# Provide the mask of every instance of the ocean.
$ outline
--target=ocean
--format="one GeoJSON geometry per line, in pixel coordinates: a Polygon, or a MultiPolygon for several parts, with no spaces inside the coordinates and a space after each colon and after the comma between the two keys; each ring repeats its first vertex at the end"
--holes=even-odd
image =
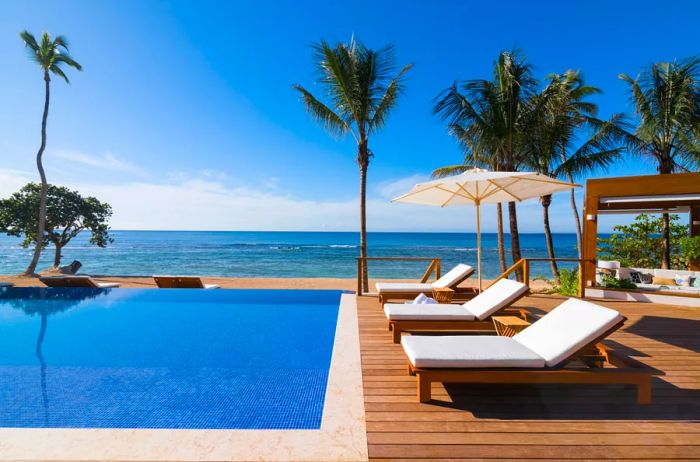
{"type": "MultiPolygon", "coordinates": [[[[359,234],[350,232],[221,232],[195,231],[113,231],[114,243],[105,249],[89,245],[87,232],[78,236],[64,249],[62,264],[68,264],[75,259],[83,263],[81,273],[97,275],[149,276],[155,274],[172,274],[235,277],[325,277],[351,278],[356,276],[356,258],[359,254],[359,234]]],[[[368,252],[370,256],[421,257],[437,257],[442,259],[443,273],[461,261],[477,267],[476,235],[471,233],[368,233],[368,252]]],[[[20,239],[3,235],[0,238],[0,274],[17,274],[24,270],[31,256],[31,250],[22,248],[20,239]]],[[[427,267],[428,262],[369,262],[370,277],[383,278],[419,278],[427,267]]],[[[500,274],[497,249],[497,237],[495,233],[483,233],[482,238],[482,259],[484,278],[492,278],[500,274]]],[[[520,234],[523,257],[547,257],[544,234],[520,234]]],[[[576,234],[555,234],[553,238],[557,257],[576,258],[576,234]]],[[[536,263],[531,270],[531,276],[552,277],[548,263],[536,263]]],[[[44,251],[39,270],[49,267],[53,260],[53,247],[44,251]]],[[[506,234],[507,259],[510,265],[509,239],[506,234]]],[[[574,267],[576,264],[562,264],[563,267],[574,267]]]]}

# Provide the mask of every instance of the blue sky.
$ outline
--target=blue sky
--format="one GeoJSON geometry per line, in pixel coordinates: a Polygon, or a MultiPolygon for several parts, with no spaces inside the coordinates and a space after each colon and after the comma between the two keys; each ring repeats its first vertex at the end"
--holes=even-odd
{"type": "MultiPolygon", "coordinates": [[[[370,140],[375,156],[369,175],[369,229],[379,231],[474,230],[473,211],[466,209],[443,210],[387,203],[389,199],[425,177],[436,167],[459,162],[463,156],[441,122],[430,113],[434,97],[455,80],[489,77],[493,60],[501,50],[522,47],[538,76],[580,68],[588,83],[601,87],[605,93],[596,99],[603,115],[630,110],[625,84],[616,77],[621,71],[634,75],[651,62],[685,57],[699,53],[695,32],[700,4],[689,1],[667,2],[663,11],[663,33],[658,29],[657,1],[612,2],[476,2],[452,1],[264,2],[74,2],[3,1],[0,5],[0,51],[3,57],[0,88],[0,196],[6,196],[29,180],[37,180],[33,159],[38,145],[43,89],[39,68],[29,61],[17,33],[23,29],[67,35],[73,56],[85,67],[83,72],[68,71],[72,85],[53,80],[46,163],[50,181],[78,189],[112,203],[115,212],[112,223],[115,229],[356,230],[358,177],[353,139],[335,140],[311,121],[290,85],[297,82],[316,92],[310,45],[321,38],[344,42],[354,34],[372,48],[393,42],[398,65],[414,63],[403,98],[382,132],[370,140]]],[[[554,231],[573,230],[566,194],[555,197],[552,218],[554,231]]],[[[520,205],[522,231],[541,232],[540,206],[536,201],[520,205]]],[[[654,174],[655,166],[635,159],[615,165],[609,175],[654,174]]],[[[492,207],[485,210],[484,229],[495,229],[492,207]]]]}

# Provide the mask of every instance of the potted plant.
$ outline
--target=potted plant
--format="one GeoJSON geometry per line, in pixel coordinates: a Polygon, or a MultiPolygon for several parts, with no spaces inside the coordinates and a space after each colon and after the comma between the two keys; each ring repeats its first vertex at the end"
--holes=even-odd
{"type": "Polygon", "coordinates": [[[691,237],[685,237],[680,240],[681,251],[684,258],[688,265],[688,269],[691,271],[700,271],[700,236],[695,236],[691,237]]]}

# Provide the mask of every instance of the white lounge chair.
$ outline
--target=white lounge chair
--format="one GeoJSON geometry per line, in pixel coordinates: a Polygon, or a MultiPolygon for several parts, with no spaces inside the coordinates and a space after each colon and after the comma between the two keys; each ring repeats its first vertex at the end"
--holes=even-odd
{"type": "Polygon", "coordinates": [[[101,283],[96,281],[89,276],[57,276],[41,277],[40,281],[49,287],[72,287],[95,288],[105,289],[108,288],[116,288],[120,287],[120,283],[101,283]]]}
{"type": "Polygon", "coordinates": [[[629,358],[624,358],[597,343],[621,327],[626,319],[617,311],[576,299],[569,299],[536,322],[513,337],[483,336],[404,336],[401,341],[409,362],[409,373],[417,375],[419,402],[431,401],[431,382],[478,383],[602,383],[633,384],[637,386],[639,403],[651,403],[651,377],[662,373],[629,358]],[[606,361],[617,367],[593,367],[575,359],[594,356],[606,361]],[[596,348],[597,352],[591,356],[591,351],[596,348]]]}
{"type": "Polygon", "coordinates": [[[200,277],[186,276],[152,276],[159,288],[186,288],[190,289],[194,288],[205,289],[219,289],[221,286],[214,284],[204,284],[200,277]]]}
{"type": "Polygon", "coordinates": [[[390,283],[380,282],[376,283],[376,287],[380,300],[380,304],[392,299],[405,299],[412,298],[422,293],[427,294],[431,294],[434,288],[455,288],[474,273],[474,268],[465,264],[459,264],[451,270],[433,283],[390,283]]]}
{"type": "MultiPolygon", "coordinates": [[[[523,283],[507,279],[501,279],[490,286],[480,294],[462,305],[446,304],[384,304],[384,311],[389,323],[389,328],[393,333],[394,344],[400,342],[402,332],[422,330],[435,331],[459,331],[463,330],[472,331],[478,330],[485,331],[494,331],[494,326],[490,318],[497,313],[507,309],[514,303],[529,293],[529,287],[523,283]]],[[[526,319],[528,313],[524,310],[520,310],[520,315],[526,319]]]]}

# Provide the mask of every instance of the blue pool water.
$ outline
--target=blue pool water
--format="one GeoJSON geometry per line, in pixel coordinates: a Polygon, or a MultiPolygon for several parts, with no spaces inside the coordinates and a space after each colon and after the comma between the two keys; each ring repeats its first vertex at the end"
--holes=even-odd
{"type": "Polygon", "coordinates": [[[0,427],[245,429],[320,429],[341,293],[337,291],[74,289],[0,289],[0,427]]]}

